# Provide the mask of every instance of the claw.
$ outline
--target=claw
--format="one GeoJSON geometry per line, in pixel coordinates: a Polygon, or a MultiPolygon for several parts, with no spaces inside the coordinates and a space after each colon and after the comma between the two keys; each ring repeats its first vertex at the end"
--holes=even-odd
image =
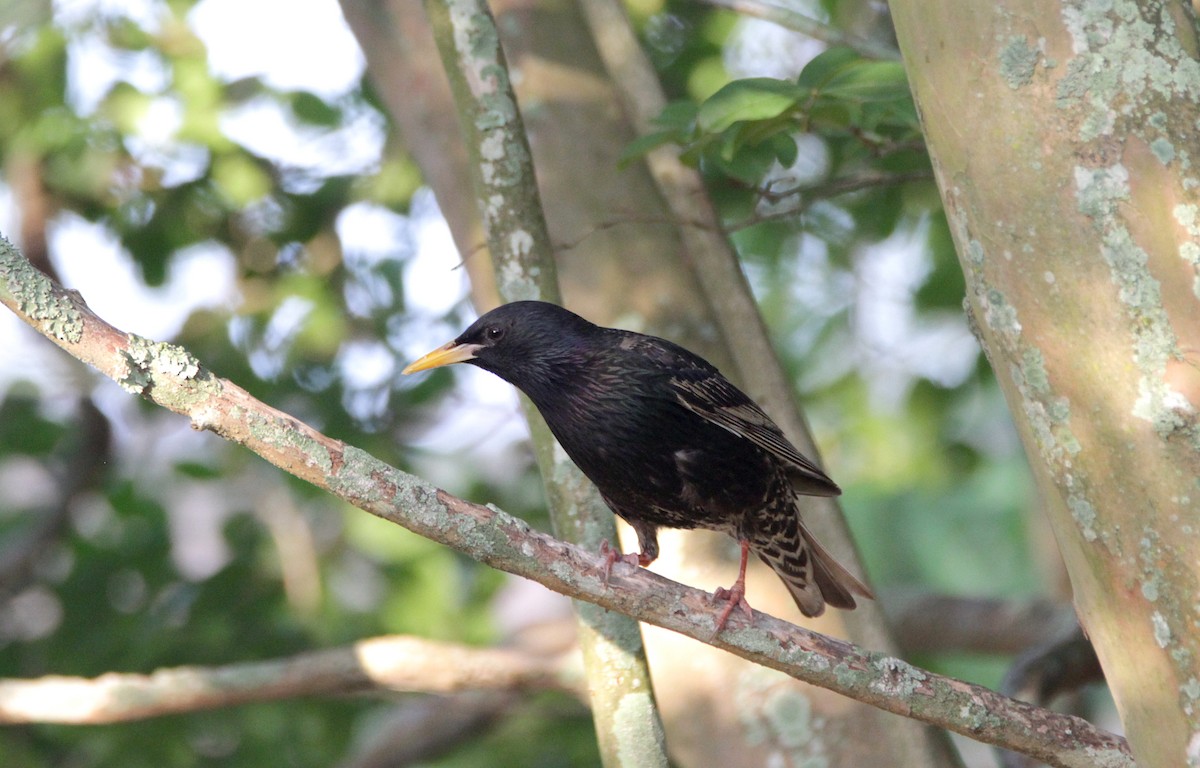
{"type": "Polygon", "coordinates": [[[601,544],[599,554],[604,557],[605,563],[603,568],[605,588],[608,588],[613,565],[618,561],[635,567],[648,565],[651,560],[645,559],[645,555],[640,553],[634,553],[622,554],[605,539],[601,544]]]}
{"type": "Polygon", "coordinates": [[[745,577],[750,545],[745,541],[741,541],[741,555],[739,573],[737,579],[730,588],[719,588],[714,591],[713,597],[714,601],[726,600],[727,604],[717,619],[712,638],[716,638],[724,628],[730,616],[735,609],[740,608],[746,616],[749,621],[753,621],[753,612],[745,597],[745,577]]]}

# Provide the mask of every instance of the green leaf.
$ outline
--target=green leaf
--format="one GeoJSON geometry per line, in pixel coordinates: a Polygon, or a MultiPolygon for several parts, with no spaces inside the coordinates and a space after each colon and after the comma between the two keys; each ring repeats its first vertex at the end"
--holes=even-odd
{"type": "Polygon", "coordinates": [[[861,56],[851,49],[846,47],[835,47],[827,50],[812,59],[804,68],[797,79],[797,86],[806,91],[822,89],[827,81],[843,68],[857,61],[862,61],[861,56]]]}
{"type": "Polygon", "coordinates": [[[824,95],[867,101],[900,100],[909,98],[910,94],[903,66],[900,62],[860,60],[843,67],[831,76],[822,88],[824,95]]]}
{"type": "Polygon", "coordinates": [[[798,155],[798,149],[795,139],[790,133],[781,131],[770,137],[767,142],[779,163],[782,167],[787,168],[791,166],[796,162],[798,155]]]}
{"type": "Polygon", "coordinates": [[[725,146],[718,151],[706,155],[705,160],[721,170],[725,174],[751,186],[757,185],[776,160],[774,149],[768,143],[742,146],[730,157],[724,155],[725,146]]]}
{"type": "Polygon", "coordinates": [[[694,126],[699,108],[695,102],[688,100],[678,100],[668,104],[657,117],[653,119],[654,124],[665,130],[672,129],[682,132],[690,132],[694,126]]]}
{"type": "Polygon", "coordinates": [[[215,466],[200,462],[192,461],[182,461],[175,464],[174,468],[177,473],[190,478],[205,480],[214,480],[224,477],[222,470],[215,466]]]}
{"type": "Polygon", "coordinates": [[[290,95],[290,105],[292,113],[300,120],[306,123],[328,128],[337,127],[344,120],[341,109],[310,92],[300,91],[290,95]]]}
{"type": "Polygon", "coordinates": [[[778,117],[793,108],[803,94],[791,83],[770,78],[750,78],[732,82],[723,87],[701,105],[697,118],[698,127],[704,132],[715,133],[721,132],[740,121],[766,120],[778,117]]]}
{"type": "Polygon", "coordinates": [[[880,101],[909,100],[910,93],[902,63],[893,61],[879,61],[866,59],[850,49],[841,47],[830,49],[817,56],[806,65],[797,80],[797,86],[808,93],[828,99],[866,101],[880,101]]]}

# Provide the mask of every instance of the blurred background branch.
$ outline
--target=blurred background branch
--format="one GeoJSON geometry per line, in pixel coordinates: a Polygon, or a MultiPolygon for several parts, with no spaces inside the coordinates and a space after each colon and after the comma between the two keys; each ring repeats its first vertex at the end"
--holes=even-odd
{"type": "Polygon", "coordinates": [[[247,662],[217,667],[185,667],[157,670],[150,675],[111,673],[92,679],[58,676],[29,680],[0,679],[0,723],[56,723],[91,725],[138,720],[165,715],[290,698],[395,692],[441,693],[494,691],[505,692],[556,690],[585,698],[578,671],[562,658],[512,649],[481,649],[411,637],[383,637],[367,639],[346,647],[299,654],[290,658],[259,662],[247,662]]]}

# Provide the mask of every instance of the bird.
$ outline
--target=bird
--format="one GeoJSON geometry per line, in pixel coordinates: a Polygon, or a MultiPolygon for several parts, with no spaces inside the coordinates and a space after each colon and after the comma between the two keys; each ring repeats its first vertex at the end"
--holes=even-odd
{"type": "Polygon", "coordinates": [[[842,490],[816,464],[798,451],[761,407],[701,357],[668,340],[636,332],[599,326],[556,304],[539,301],[505,303],[481,316],[455,339],[412,362],[401,373],[408,374],[462,362],[490,372],[518,388],[533,402],[562,448],[597,489],[608,507],[636,531],[640,552],[621,555],[607,547],[606,579],[615,561],[648,567],[659,555],[658,528],[720,530],[736,540],[741,550],[738,576],[731,587],[715,590],[715,599],[729,601],[717,619],[715,637],[736,608],[752,619],[753,613],[744,595],[748,555],[753,552],[782,579],[803,616],[820,616],[828,605],[848,610],[856,607],[856,596],[873,598],[872,591],[825,550],[803,523],[798,504],[799,496],[837,496],[842,490]]]}

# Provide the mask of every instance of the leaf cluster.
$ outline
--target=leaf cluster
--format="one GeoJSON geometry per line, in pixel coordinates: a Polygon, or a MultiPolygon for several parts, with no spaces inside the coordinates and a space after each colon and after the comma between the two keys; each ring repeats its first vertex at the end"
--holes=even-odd
{"type": "Polygon", "coordinates": [[[626,150],[627,159],[669,142],[680,146],[685,161],[751,185],[759,182],[774,163],[790,168],[798,158],[797,133],[813,133],[832,141],[856,142],[861,156],[877,154],[893,146],[920,142],[920,128],[901,63],[866,59],[849,48],[837,47],[824,51],[809,62],[794,81],[755,77],[731,81],[703,102],[679,101],[669,106],[657,119],[660,129],[636,140],[626,150]]]}

